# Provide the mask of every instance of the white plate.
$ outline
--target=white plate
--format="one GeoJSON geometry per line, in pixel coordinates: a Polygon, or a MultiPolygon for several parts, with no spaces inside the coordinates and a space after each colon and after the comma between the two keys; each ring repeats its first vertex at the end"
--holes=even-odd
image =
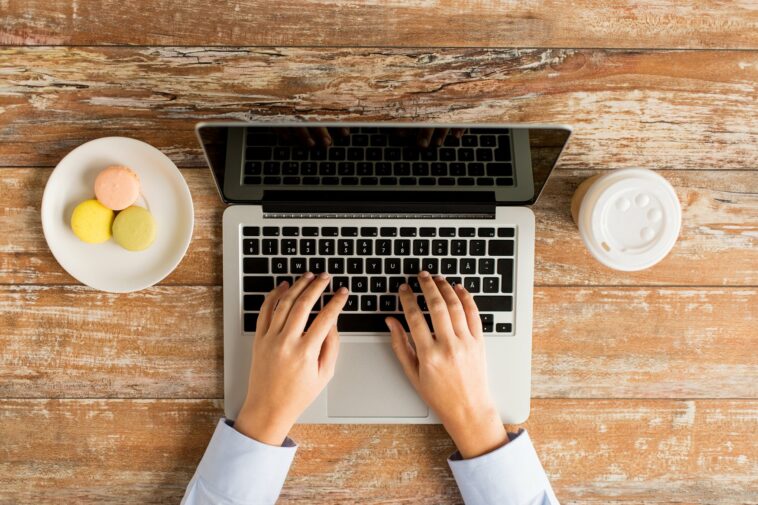
{"type": "Polygon", "coordinates": [[[41,216],[44,235],[52,253],[61,266],[78,281],[99,290],[113,292],[132,292],[154,285],[172,272],[182,259],[190,243],[194,220],[193,203],[186,182],[173,162],[159,150],[141,141],[122,137],[105,137],[88,142],[74,149],[61,160],[48,179],[42,199],[41,216]],[[107,165],[126,165],[140,175],[142,197],[137,204],[148,208],[156,220],[157,232],[155,241],[147,250],[134,252],[123,249],[112,239],[102,244],[90,244],[80,241],[72,232],[70,222],[73,210],[80,202],[94,197],[94,179],[107,165]]]}

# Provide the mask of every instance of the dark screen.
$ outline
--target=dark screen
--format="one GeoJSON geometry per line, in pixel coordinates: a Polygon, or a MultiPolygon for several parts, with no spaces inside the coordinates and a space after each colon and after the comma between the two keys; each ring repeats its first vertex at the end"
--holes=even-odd
{"type": "Polygon", "coordinates": [[[330,125],[326,124],[268,125],[238,124],[200,125],[198,133],[223,200],[233,203],[257,203],[277,200],[325,202],[342,201],[411,202],[490,202],[503,205],[534,204],[570,135],[569,129],[558,127],[543,128],[486,126],[421,126],[401,124],[330,125]]]}

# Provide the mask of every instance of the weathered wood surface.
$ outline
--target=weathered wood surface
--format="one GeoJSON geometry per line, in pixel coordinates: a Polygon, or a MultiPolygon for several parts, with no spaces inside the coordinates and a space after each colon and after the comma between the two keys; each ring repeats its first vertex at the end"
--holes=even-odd
{"type": "Polygon", "coordinates": [[[0,6],[0,44],[39,45],[127,45],[353,46],[444,47],[585,47],[758,49],[758,10],[752,1],[726,2],[710,0],[687,4],[671,0],[579,0],[569,5],[549,0],[524,2],[515,0],[493,2],[424,0],[380,2],[325,0],[286,1],[242,0],[231,3],[196,0],[182,2],[127,0],[5,0],[0,6]]]}
{"type": "Polygon", "coordinates": [[[149,141],[183,166],[204,164],[192,129],[197,120],[238,118],[387,120],[392,119],[461,122],[562,122],[576,127],[561,167],[578,169],[635,166],[662,169],[755,169],[758,165],[758,51],[654,51],[585,49],[465,49],[177,47],[42,47],[0,49],[0,166],[53,166],[70,149],[89,139],[109,135],[131,136],[149,141]]]}
{"type": "MultiPolygon", "coordinates": [[[[541,285],[709,285],[753,286],[758,284],[758,174],[750,171],[661,171],[676,189],[683,209],[683,226],[679,241],[670,255],[654,268],[636,273],[622,273],[603,267],[586,251],[570,216],[570,198],[577,185],[595,171],[555,171],[534,211],[537,215],[536,284],[541,285]]],[[[44,242],[39,215],[39,204],[50,169],[21,168],[0,170],[0,194],[5,199],[0,214],[0,284],[67,284],[76,283],[55,261],[44,242]]],[[[188,253],[176,271],[165,280],[163,284],[208,285],[221,284],[221,247],[220,238],[222,205],[208,170],[182,170],[193,196],[196,221],[192,243],[188,253]]]]}
{"type": "MultiPolygon", "coordinates": [[[[546,287],[535,289],[532,396],[539,398],[758,398],[758,371],[755,354],[755,308],[758,304],[758,288],[586,288],[546,287]]],[[[159,287],[128,295],[105,294],[81,287],[37,287],[11,286],[0,289],[0,350],[0,398],[223,398],[223,342],[221,289],[216,287],[159,287]]]]}
{"type": "MultiPolygon", "coordinates": [[[[697,503],[737,505],[758,504],[755,490],[758,483],[758,402],[751,400],[646,401],[642,400],[536,400],[527,426],[561,503],[631,503],[666,504],[697,503]]],[[[0,502],[17,504],[58,503],[176,503],[183,493],[221,412],[219,402],[204,400],[185,401],[119,400],[2,400],[0,410],[0,502]]],[[[301,444],[279,503],[378,504],[398,503],[419,504],[461,503],[445,459],[454,449],[440,426],[347,425],[324,427],[305,425],[294,428],[292,435],[301,444]]]]}

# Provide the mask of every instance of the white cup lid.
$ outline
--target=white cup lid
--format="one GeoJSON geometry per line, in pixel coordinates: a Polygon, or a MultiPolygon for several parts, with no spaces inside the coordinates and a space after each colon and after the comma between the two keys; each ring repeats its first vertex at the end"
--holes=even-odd
{"type": "Polygon", "coordinates": [[[607,266],[621,271],[635,271],[648,268],[663,259],[673,247],[678,237],[681,225],[681,206],[673,188],[664,178],[652,171],[641,169],[626,169],[613,172],[601,177],[592,184],[582,200],[578,218],[578,227],[586,246],[596,259],[607,266]]]}

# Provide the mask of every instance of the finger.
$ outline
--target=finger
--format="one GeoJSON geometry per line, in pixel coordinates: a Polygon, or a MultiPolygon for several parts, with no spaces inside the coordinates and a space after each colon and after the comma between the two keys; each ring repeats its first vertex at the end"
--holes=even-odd
{"type": "Polygon", "coordinates": [[[476,338],[483,338],[482,325],[478,309],[471,294],[464,288],[462,284],[457,284],[455,287],[455,291],[460,300],[466,315],[467,323],[472,335],[476,338]]]}
{"type": "Polygon", "coordinates": [[[454,332],[459,337],[470,336],[472,332],[468,325],[467,318],[460,299],[456,294],[452,287],[443,276],[436,276],[434,280],[447,306],[450,319],[454,332]]]}
{"type": "Polygon", "coordinates": [[[419,362],[415,351],[409,341],[408,336],[401,324],[395,317],[389,317],[384,319],[390,330],[392,348],[409,380],[416,389],[418,389],[419,377],[419,362]]]}
{"type": "Polygon", "coordinates": [[[293,303],[282,331],[286,335],[301,337],[306,327],[308,318],[313,308],[323,292],[329,284],[330,277],[328,273],[323,272],[305,287],[297,298],[293,303]]]}
{"type": "Polygon", "coordinates": [[[339,335],[336,324],[329,331],[322,345],[319,360],[319,370],[328,380],[333,377],[339,350],[339,335]]]}
{"type": "Polygon", "coordinates": [[[429,347],[433,342],[433,338],[430,330],[417,303],[416,297],[411,290],[409,284],[402,284],[398,292],[402,307],[410,330],[411,336],[415,344],[417,349],[422,350],[429,347]]]}
{"type": "Polygon", "coordinates": [[[444,142],[444,140],[448,133],[449,129],[447,128],[436,128],[435,131],[434,135],[435,139],[435,144],[438,146],[442,146],[444,142]]]}
{"type": "Polygon", "coordinates": [[[311,138],[317,139],[323,146],[328,146],[332,144],[332,140],[330,135],[326,127],[315,127],[311,128],[311,138]]]}
{"type": "Polygon", "coordinates": [[[350,129],[347,127],[341,127],[340,130],[341,134],[343,137],[351,135],[350,134],[350,129]]]}
{"type": "Polygon", "coordinates": [[[348,289],[342,286],[335,294],[329,302],[324,306],[311,324],[304,338],[307,346],[313,346],[318,349],[320,348],[330,329],[337,324],[338,317],[342,310],[348,298],[348,289]]]}
{"type": "Polygon", "coordinates": [[[305,145],[309,147],[314,147],[316,144],[315,140],[312,138],[308,129],[304,127],[298,127],[294,128],[297,138],[305,145]]]}
{"type": "Polygon", "coordinates": [[[283,327],[289,316],[290,311],[295,301],[306,287],[310,284],[314,277],[314,273],[308,272],[296,281],[284,294],[280,299],[273,316],[269,330],[279,332],[283,327]]]}
{"type": "Polygon", "coordinates": [[[455,335],[447,305],[431,275],[427,271],[423,271],[418,276],[420,285],[432,320],[435,335],[438,341],[453,338],[455,335]]]}
{"type": "Polygon", "coordinates": [[[434,128],[423,128],[418,131],[417,140],[417,144],[421,147],[428,147],[434,132],[434,128]]]}
{"type": "Polygon", "coordinates": [[[260,309],[260,313],[256,323],[256,337],[265,335],[268,330],[274,311],[279,300],[289,287],[289,282],[283,281],[267,295],[260,309]]]}
{"type": "Polygon", "coordinates": [[[465,132],[465,128],[455,128],[452,130],[452,134],[457,138],[460,139],[463,135],[465,132]]]}

